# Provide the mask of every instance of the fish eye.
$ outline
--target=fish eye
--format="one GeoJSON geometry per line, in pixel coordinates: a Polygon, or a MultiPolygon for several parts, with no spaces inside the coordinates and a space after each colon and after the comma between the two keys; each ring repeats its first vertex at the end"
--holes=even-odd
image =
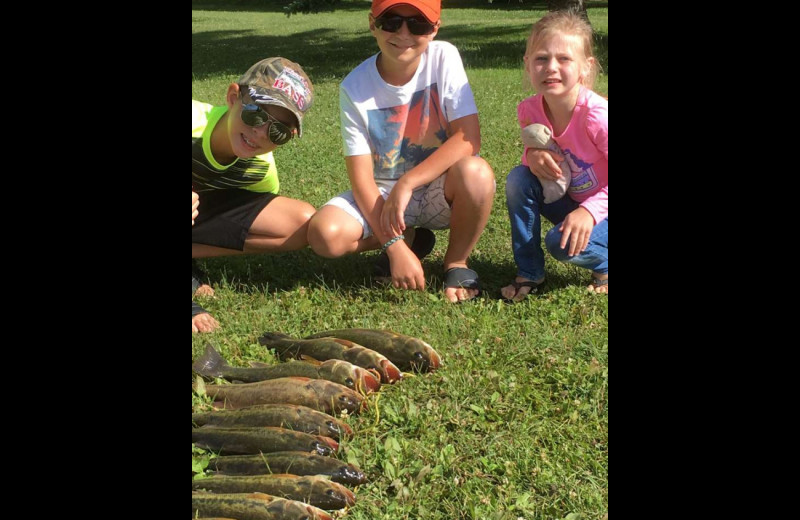
{"type": "Polygon", "coordinates": [[[345,379],[345,385],[349,387],[354,387],[354,380],[351,378],[349,377],[345,379]]]}
{"type": "Polygon", "coordinates": [[[330,430],[337,431],[339,430],[337,426],[331,421],[327,421],[325,424],[327,425],[330,430]]]}
{"type": "Polygon", "coordinates": [[[424,359],[423,353],[418,351],[414,353],[414,357],[417,359],[422,360],[424,359]]]}
{"type": "Polygon", "coordinates": [[[334,490],[330,489],[328,490],[327,490],[325,494],[330,497],[333,497],[335,494],[334,490]]]}

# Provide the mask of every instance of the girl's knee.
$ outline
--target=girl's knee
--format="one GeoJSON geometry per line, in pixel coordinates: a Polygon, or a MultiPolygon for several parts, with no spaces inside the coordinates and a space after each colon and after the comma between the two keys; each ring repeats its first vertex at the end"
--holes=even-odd
{"type": "Polygon", "coordinates": [[[560,244],[563,234],[558,230],[558,226],[555,226],[547,233],[544,240],[546,248],[553,258],[561,262],[567,262],[570,258],[568,254],[568,248],[561,248],[560,244]]]}

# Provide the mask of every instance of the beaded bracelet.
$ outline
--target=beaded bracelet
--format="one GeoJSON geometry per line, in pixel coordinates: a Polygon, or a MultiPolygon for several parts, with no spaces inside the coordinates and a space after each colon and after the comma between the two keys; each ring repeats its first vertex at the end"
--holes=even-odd
{"type": "Polygon", "coordinates": [[[396,236],[391,239],[385,243],[382,247],[382,252],[385,252],[388,248],[389,247],[399,240],[404,240],[405,236],[403,234],[396,236]]]}

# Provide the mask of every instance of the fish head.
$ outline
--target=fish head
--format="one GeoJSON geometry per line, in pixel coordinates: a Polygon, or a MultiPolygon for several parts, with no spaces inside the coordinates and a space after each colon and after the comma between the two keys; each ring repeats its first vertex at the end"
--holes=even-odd
{"type": "Polygon", "coordinates": [[[327,442],[321,439],[328,439],[327,437],[317,436],[317,440],[311,441],[311,451],[317,454],[324,456],[332,456],[335,451],[327,442]]]}
{"type": "Polygon", "coordinates": [[[382,370],[382,374],[386,374],[386,382],[390,383],[394,383],[402,378],[401,372],[397,366],[387,359],[380,360],[382,370]]]}
{"type": "Polygon", "coordinates": [[[312,485],[312,493],[326,498],[333,509],[338,509],[355,505],[355,496],[352,491],[340,484],[326,479],[317,479],[312,485]]]}
{"type": "Polygon", "coordinates": [[[319,374],[328,380],[342,385],[352,390],[357,390],[358,378],[356,371],[357,367],[348,362],[340,360],[327,360],[318,367],[319,374]]]}
{"type": "Polygon", "coordinates": [[[337,437],[348,436],[348,437],[353,435],[353,430],[346,424],[342,422],[336,420],[332,418],[331,420],[327,420],[325,424],[331,437],[337,437]]]}
{"type": "Polygon", "coordinates": [[[352,485],[359,485],[366,482],[366,474],[351,464],[344,464],[334,472],[333,477],[335,481],[352,485]]]}
{"type": "Polygon", "coordinates": [[[424,372],[435,370],[441,365],[441,359],[438,353],[426,342],[417,338],[410,338],[406,346],[411,352],[411,357],[410,364],[415,368],[424,372]]]}
{"type": "Polygon", "coordinates": [[[361,409],[363,405],[363,398],[354,392],[349,392],[347,393],[340,393],[336,398],[336,404],[335,408],[337,412],[344,410],[351,414],[358,413],[361,409]]]}
{"type": "Polygon", "coordinates": [[[374,370],[357,367],[356,369],[357,383],[356,391],[362,393],[366,394],[379,391],[381,385],[380,380],[380,373],[374,370]]]}

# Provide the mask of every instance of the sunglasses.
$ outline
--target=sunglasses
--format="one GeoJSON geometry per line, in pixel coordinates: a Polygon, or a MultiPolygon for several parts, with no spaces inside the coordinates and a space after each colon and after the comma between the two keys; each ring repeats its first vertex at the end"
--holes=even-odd
{"type": "Polygon", "coordinates": [[[393,33],[397,32],[405,21],[410,33],[414,35],[427,35],[432,33],[435,28],[435,24],[431,23],[424,18],[410,17],[405,17],[397,15],[389,15],[376,18],[374,21],[375,26],[380,29],[387,32],[393,33]]]}
{"type": "Polygon", "coordinates": [[[272,116],[258,105],[244,102],[244,97],[242,94],[242,107],[241,118],[246,125],[254,127],[260,127],[269,124],[268,131],[269,140],[276,145],[282,145],[288,143],[292,138],[294,134],[293,130],[285,124],[272,116]]]}

